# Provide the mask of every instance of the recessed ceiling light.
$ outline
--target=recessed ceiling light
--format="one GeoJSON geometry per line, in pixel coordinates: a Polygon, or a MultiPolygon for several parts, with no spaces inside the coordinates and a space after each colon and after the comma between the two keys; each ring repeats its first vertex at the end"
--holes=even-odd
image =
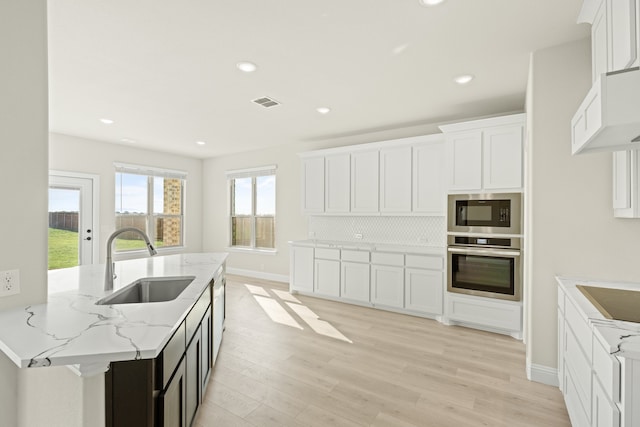
{"type": "Polygon", "coordinates": [[[201,146],[206,145],[206,142],[202,141],[196,141],[196,144],[201,146]]]}
{"type": "Polygon", "coordinates": [[[419,0],[420,4],[424,6],[434,6],[439,4],[443,2],[445,0],[419,0]]]}
{"type": "Polygon", "coordinates": [[[474,79],[474,76],[472,75],[462,75],[455,77],[454,80],[457,84],[462,85],[464,85],[470,82],[474,79]]]}
{"type": "Polygon", "coordinates": [[[242,61],[244,62],[238,62],[236,65],[238,69],[244,72],[249,73],[254,72],[257,68],[256,64],[246,61],[242,61]]]}
{"type": "Polygon", "coordinates": [[[121,142],[133,143],[137,142],[135,140],[128,138],[123,138],[122,137],[121,142]]]}
{"type": "Polygon", "coordinates": [[[319,113],[324,115],[328,114],[331,110],[330,108],[326,107],[319,107],[315,110],[319,113]]]}
{"type": "Polygon", "coordinates": [[[101,118],[100,121],[101,122],[104,124],[113,124],[114,122],[113,120],[105,118],[101,118]]]}

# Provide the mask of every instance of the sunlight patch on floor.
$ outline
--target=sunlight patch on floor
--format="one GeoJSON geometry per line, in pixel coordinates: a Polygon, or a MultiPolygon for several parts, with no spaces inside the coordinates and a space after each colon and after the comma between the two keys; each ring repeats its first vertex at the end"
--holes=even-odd
{"type": "Polygon", "coordinates": [[[296,328],[302,330],[304,329],[278,302],[270,298],[266,298],[258,295],[253,295],[255,299],[268,316],[276,323],[277,323],[296,328]]]}
{"type": "MultiPolygon", "coordinates": [[[[354,343],[345,336],[327,321],[322,320],[310,309],[301,303],[302,302],[288,292],[275,289],[270,290],[305,323],[315,332],[318,334],[350,343],[354,343]]],[[[265,288],[253,285],[245,284],[245,286],[252,295],[256,301],[273,322],[303,330],[305,329],[298,322],[285,308],[280,301],[273,298],[265,288]]]]}
{"type": "Polygon", "coordinates": [[[288,303],[285,303],[306,323],[317,333],[326,336],[350,343],[354,343],[346,337],[328,322],[320,319],[314,312],[304,305],[288,303]]]}
{"type": "Polygon", "coordinates": [[[266,297],[270,297],[270,296],[266,290],[262,287],[246,284],[245,285],[245,286],[249,291],[251,293],[254,295],[261,295],[266,297]]]}
{"type": "Polygon", "coordinates": [[[284,301],[287,301],[296,303],[301,304],[301,300],[300,302],[296,297],[287,292],[279,290],[273,289],[272,290],[278,297],[284,301]]]}

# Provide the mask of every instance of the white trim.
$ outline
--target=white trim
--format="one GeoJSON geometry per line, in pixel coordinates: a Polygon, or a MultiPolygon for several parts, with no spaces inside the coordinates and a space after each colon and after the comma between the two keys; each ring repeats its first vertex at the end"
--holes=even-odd
{"type": "Polygon", "coordinates": [[[116,172],[135,174],[160,177],[181,179],[185,180],[188,175],[186,171],[168,169],[149,166],[137,165],[118,162],[113,162],[116,172]]]}
{"type": "Polygon", "coordinates": [[[424,135],[388,140],[345,146],[302,152],[297,154],[301,158],[324,156],[334,154],[358,152],[361,151],[373,151],[392,146],[392,147],[407,146],[445,142],[445,136],[441,133],[436,133],[434,134],[424,135]]]}
{"type": "Polygon", "coordinates": [[[543,365],[531,364],[527,358],[526,365],[526,370],[527,378],[531,381],[533,381],[556,387],[559,387],[558,372],[556,368],[547,367],[543,365]]]}
{"type": "Polygon", "coordinates": [[[290,279],[288,275],[284,275],[262,272],[250,270],[227,267],[225,272],[228,274],[237,275],[260,279],[273,281],[285,283],[289,283],[290,279]]]}
{"type": "Polygon", "coordinates": [[[238,178],[242,178],[259,176],[266,175],[275,175],[277,169],[277,165],[268,165],[266,166],[251,168],[232,170],[228,170],[224,172],[228,180],[238,178]]]}
{"type": "Polygon", "coordinates": [[[92,218],[93,234],[92,257],[92,264],[97,264],[101,263],[100,256],[100,226],[99,222],[100,200],[100,175],[57,170],[49,170],[49,177],[53,176],[60,177],[70,177],[75,178],[88,179],[92,181],[92,218]]]}
{"type": "Polygon", "coordinates": [[[526,113],[517,113],[517,114],[473,120],[459,123],[447,124],[438,126],[443,133],[475,130],[486,127],[509,125],[524,125],[526,120],[526,113]]]}

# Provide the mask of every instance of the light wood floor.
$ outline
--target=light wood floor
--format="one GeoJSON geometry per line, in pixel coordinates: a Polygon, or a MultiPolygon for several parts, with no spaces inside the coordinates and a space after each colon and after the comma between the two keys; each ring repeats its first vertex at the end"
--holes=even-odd
{"type": "Polygon", "coordinates": [[[442,325],[435,321],[296,295],[301,304],[334,327],[353,343],[316,333],[297,313],[307,316],[296,303],[290,303],[296,312],[280,297],[288,288],[283,284],[228,275],[226,329],[218,359],[195,425],[199,427],[268,426],[383,426],[387,427],[432,426],[570,426],[562,396],[557,388],[527,381],[525,373],[525,349],[522,343],[509,337],[460,327],[442,325]],[[258,300],[271,311],[281,306],[279,319],[297,322],[302,329],[274,322],[264,311],[258,300]],[[257,286],[251,290],[267,294],[255,297],[244,284],[257,286]]]}

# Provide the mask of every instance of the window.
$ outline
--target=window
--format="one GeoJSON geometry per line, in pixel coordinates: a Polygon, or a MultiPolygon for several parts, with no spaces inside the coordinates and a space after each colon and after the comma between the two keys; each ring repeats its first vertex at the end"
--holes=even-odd
{"type": "MultiPolygon", "coordinates": [[[[184,192],[186,173],[178,171],[173,171],[132,165],[116,164],[115,185],[115,201],[116,229],[131,227],[137,228],[144,231],[157,249],[175,247],[180,247],[184,245],[184,192]]],[[[147,248],[141,236],[136,233],[124,233],[115,240],[115,251],[127,251],[138,250],[147,248]]]]}
{"type": "Polygon", "coordinates": [[[226,172],[230,187],[230,246],[238,248],[264,250],[275,250],[275,216],[276,194],[276,177],[275,172],[276,166],[267,166],[269,167],[226,172]]]}

